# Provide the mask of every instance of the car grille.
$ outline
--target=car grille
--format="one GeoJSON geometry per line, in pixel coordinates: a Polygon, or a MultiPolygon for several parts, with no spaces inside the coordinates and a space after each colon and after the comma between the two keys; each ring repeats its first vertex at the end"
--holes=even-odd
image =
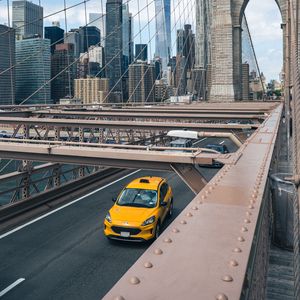
{"type": "Polygon", "coordinates": [[[116,226],[112,226],[111,228],[115,233],[120,234],[122,232],[129,232],[131,236],[132,235],[136,235],[140,233],[141,231],[141,230],[137,228],[123,227],[116,226]]]}

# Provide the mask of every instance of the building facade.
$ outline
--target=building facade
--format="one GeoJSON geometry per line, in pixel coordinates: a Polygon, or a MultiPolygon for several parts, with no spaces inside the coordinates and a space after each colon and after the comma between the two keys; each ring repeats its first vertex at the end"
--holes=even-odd
{"type": "Polygon", "coordinates": [[[51,46],[51,54],[53,54],[55,49],[56,44],[60,44],[64,43],[64,30],[58,26],[54,25],[50,26],[45,27],[45,38],[50,40],[51,46]]]}
{"type": "Polygon", "coordinates": [[[76,72],[76,68],[75,64],[68,68],[67,67],[74,62],[75,57],[74,56],[74,44],[69,44],[63,43],[65,44],[57,44],[54,53],[52,56],[51,71],[52,78],[54,78],[51,83],[51,97],[55,103],[58,103],[61,98],[68,97],[72,98],[73,94],[73,83],[75,78],[76,72]]]}
{"type": "Polygon", "coordinates": [[[95,26],[100,30],[101,36],[101,45],[103,46],[105,45],[106,31],[106,15],[101,13],[89,13],[89,25],[91,26],[95,26]]]}
{"type": "Polygon", "coordinates": [[[74,88],[74,97],[81,100],[83,104],[102,103],[106,98],[108,96],[109,90],[109,80],[106,78],[86,78],[82,79],[75,79],[74,88]]]}
{"type": "Polygon", "coordinates": [[[10,68],[15,65],[15,31],[11,28],[4,25],[0,25],[0,73],[4,71],[6,72],[0,75],[0,105],[5,105],[14,104],[15,100],[15,68],[10,68]]]}
{"type": "Polygon", "coordinates": [[[64,43],[67,44],[73,44],[74,50],[74,56],[75,58],[79,58],[80,55],[83,51],[83,45],[82,36],[80,33],[80,29],[78,29],[74,28],[76,29],[71,29],[69,32],[65,33],[64,39],[64,43]]]}
{"type": "Polygon", "coordinates": [[[137,61],[129,66],[129,102],[155,102],[155,80],[154,76],[155,72],[155,68],[153,64],[149,64],[143,61],[137,61]]]}
{"type": "Polygon", "coordinates": [[[149,61],[148,60],[148,45],[146,44],[136,44],[135,47],[135,60],[149,61]]]}
{"type": "Polygon", "coordinates": [[[123,46],[122,17],[122,0],[108,0],[106,4],[106,32],[109,33],[106,37],[105,49],[105,53],[106,77],[110,79],[110,88],[112,93],[115,93],[117,100],[122,101],[123,99],[123,90],[121,76],[122,76],[123,46]]]}
{"type": "Polygon", "coordinates": [[[31,2],[25,1],[21,1],[17,0],[12,2],[12,21],[13,27],[16,31],[16,36],[17,40],[32,37],[36,35],[41,38],[43,37],[43,7],[42,7],[31,2]]]}
{"type": "Polygon", "coordinates": [[[171,9],[170,0],[155,0],[156,27],[156,45],[155,56],[161,58],[162,64],[162,70],[164,74],[167,70],[168,60],[171,55],[171,9]]]}
{"type": "Polygon", "coordinates": [[[101,35],[100,30],[95,26],[87,26],[85,27],[81,27],[80,30],[82,45],[82,52],[87,52],[88,48],[92,46],[98,46],[100,45],[101,35]]]}
{"type": "Polygon", "coordinates": [[[22,103],[27,104],[47,104],[52,103],[50,96],[50,84],[46,83],[50,81],[51,75],[51,62],[50,39],[34,38],[32,39],[27,39],[16,41],[16,103],[18,104],[22,103]]]}

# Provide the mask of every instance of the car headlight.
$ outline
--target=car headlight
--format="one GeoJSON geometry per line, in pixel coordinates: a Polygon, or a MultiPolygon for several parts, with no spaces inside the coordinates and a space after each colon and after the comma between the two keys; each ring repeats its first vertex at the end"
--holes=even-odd
{"type": "Polygon", "coordinates": [[[155,222],[155,216],[153,216],[149,218],[142,223],[142,227],[143,226],[149,225],[155,222]]]}
{"type": "Polygon", "coordinates": [[[109,211],[105,217],[105,218],[110,224],[112,222],[111,217],[109,211]]]}

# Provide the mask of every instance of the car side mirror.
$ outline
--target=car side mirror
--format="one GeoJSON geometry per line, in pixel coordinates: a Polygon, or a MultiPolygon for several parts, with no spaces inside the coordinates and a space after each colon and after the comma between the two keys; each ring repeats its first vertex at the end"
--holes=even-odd
{"type": "Polygon", "coordinates": [[[166,207],[168,203],[163,201],[161,201],[160,204],[161,207],[166,207]]]}
{"type": "Polygon", "coordinates": [[[115,202],[116,202],[117,198],[116,197],[112,197],[112,201],[115,202]]]}

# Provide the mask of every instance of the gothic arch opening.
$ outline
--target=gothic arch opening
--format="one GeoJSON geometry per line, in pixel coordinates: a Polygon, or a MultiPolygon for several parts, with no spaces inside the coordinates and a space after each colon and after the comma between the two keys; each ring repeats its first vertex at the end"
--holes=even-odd
{"type": "MultiPolygon", "coordinates": [[[[233,32],[233,75],[235,96],[235,100],[241,99],[246,100],[249,94],[246,90],[245,78],[245,74],[247,70],[247,64],[242,64],[246,62],[243,61],[242,54],[243,49],[242,28],[243,17],[249,6],[248,4],[255,0],[232,0],[232,10],[233,32]],[[244,77],[242,76],[244,73],[244,77]]],[[[286,1],[282,0],[274,0],[274,5],[277,4],[282,20],[282,24],[286,23],[285,22],[285,17],[286,1]]],[[[282,44],[285,50],[285,43],[283,39],[282,44]]],[[[284,25],[282,25],[283,31],[285,31],[284,25]]],[[[280,68],[283,66],[279,66],[279,70],[278,74],[279,76],[280,68]]],[[[280,24],[279,22],[278,27],[279,29],[280,24]]],[[[267,43],[262,41],[263,44],[267,43]]],[[[249,12],[250,7],[247,11],[249,12]]],[[[285,32],[283,32],[284,37],[285,32]]],[[[285,52],[283,49],[283,54],[285,52]]],[[[273,79],[272,77],[268,79],[273,79]]]]}

